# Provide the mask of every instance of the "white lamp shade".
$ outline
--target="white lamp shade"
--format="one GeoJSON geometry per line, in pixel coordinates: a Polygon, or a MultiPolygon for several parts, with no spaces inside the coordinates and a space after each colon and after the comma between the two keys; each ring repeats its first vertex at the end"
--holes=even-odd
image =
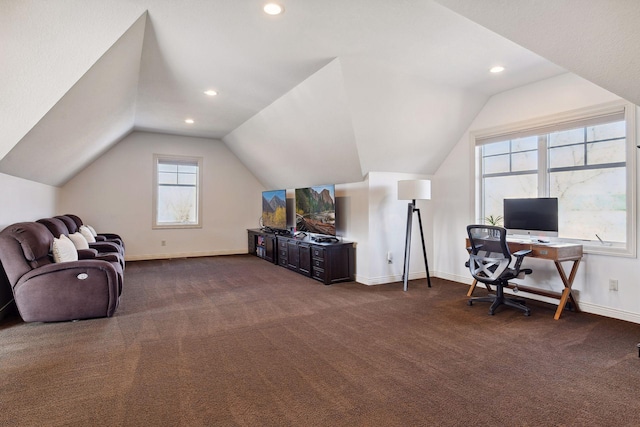
{"type": "Polygon", "coordinates": [[[431,180],[402,180],[398,182],[398,200],[427,200],[431,199],[431,180]]]}

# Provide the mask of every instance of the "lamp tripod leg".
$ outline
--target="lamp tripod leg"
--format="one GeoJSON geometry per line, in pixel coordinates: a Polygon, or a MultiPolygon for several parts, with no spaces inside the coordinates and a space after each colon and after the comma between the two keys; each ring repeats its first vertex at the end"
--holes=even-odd
{"type": "Polygon", "coordinates": [[[428,264],[427,259],[426,247],[424,237],[422,223],[421,218],[421,214],[419,209],[415,209],[416,212],[417,210],[418,215],[418,219],[422,244],[423,254],[425,264],[427,281],[428,283],[428,287],[431,287],[431,284],[428,264]]]}
{"type": "Polygon", "coordinates": [[[415,205],[415,200],[408,204],[407,221],[406,233],[405,248],[404,264],[403,275],[403,287],[404,291],[408,291],[408,282],[409,266],[410,252],[411,240],[412,222],[413,212],[415,205]]]}

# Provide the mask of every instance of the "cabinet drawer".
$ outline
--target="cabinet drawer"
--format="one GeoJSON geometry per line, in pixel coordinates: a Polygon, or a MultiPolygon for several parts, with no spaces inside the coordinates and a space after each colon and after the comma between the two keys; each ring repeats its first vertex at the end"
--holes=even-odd
{"type": "Polygon", "coordinates": [[[278,259],[278,264],[282,266],[287,266],[288,264],[288,259],[285,257],[281,257],[281,255],[278,259]]]}
{"type": "Polygon", "coordinates": [[[285,248],[285,250],[280,249],[279,253],[279,257],[286,258],[287,258],[288,254],[288,252],[285,248]]]}
{"type": "Polygon", "coordinates": [[[287,246],[287,242],[286,240],[282,240],[278,239],[278,244],[280,248],[286,248],[287,246]]]}
{"type": "Polygon", "coordinates": [[[314,268],[312,273],[312,277],[319,280],[324,281],[325,279],[325,271],[322,269],[318,268],[314,268]]]}
{"type": "Polygon", "coordinates": [[[312,262],[313,262],[313,267],[315,268],[324,269],[324,265],[325,263],[324,259],[320,259],[314,258],[312,262]]]}
{"type": "Polygon", "coordinates": [[[325,250],[324,248],[314,247],[312,249],[312,257],[324,260],[325,258],[325,250]]]}

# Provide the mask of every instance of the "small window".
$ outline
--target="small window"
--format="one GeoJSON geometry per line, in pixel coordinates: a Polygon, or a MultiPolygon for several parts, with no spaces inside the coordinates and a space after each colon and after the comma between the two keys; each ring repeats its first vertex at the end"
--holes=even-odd
{"type": "Polygon", "coordinates": [[[201,200],[200,195],[202,158],[154,155],[154,216],[153,228],[194,228],[201,227],[201,200]]]}

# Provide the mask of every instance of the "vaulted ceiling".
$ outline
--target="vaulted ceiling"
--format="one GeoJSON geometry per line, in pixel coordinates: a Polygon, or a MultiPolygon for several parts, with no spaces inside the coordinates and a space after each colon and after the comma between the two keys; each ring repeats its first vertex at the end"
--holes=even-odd
{"type": "Polygon", "coordinates": [[[282,0],[284,15],[268,16],[262,10],[263,0],[111,0],[62,0],[51,2],[0,2],[0,172],[59,187],[134,129],[221,139],[267,188],[359,181],[370,171],[433,174],[489,97],[496,93],[571,71],[635,103],[640,103],[640,90],[633,79],[640,74],[639,7],[635,0],[559,0],[542,10],[540,2],[487,0],[348,0],[282,0]],[[501,75],[490,75],[488,68],[499,63],[507,68],[501,75]],[[202,94],[208,88],[218,91],[217,97],[202,94]]]}

